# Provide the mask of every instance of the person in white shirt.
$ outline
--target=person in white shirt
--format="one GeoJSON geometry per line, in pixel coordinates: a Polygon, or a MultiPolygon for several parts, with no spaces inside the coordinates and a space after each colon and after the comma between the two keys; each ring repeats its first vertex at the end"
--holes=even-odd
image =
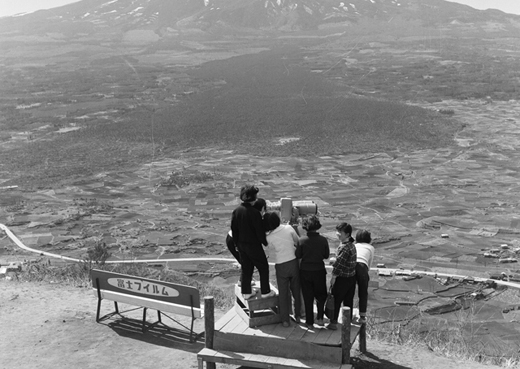
{"type": "Polygon", "coordinates": [[[369,271],[374,258],[375,249],[371,244],[371,233],[367,230],[360,230],[356,233],[355,244],[357,254],[356,273],[356,282],[358,287],[359,307],[359,314],[360,316],[359,323],[366,324],[367,304],[368,299],[369,271]]]}
{"type": "Polygon", "coordinates": [[[290,321],[291,301],[294,300],[295,321],[299,322],[301,318],[300,314],[301,310],[301,289],[299,271],[299,261],[294,254],[299,241],[299,237],[293,227],[288,224],[282,224],[279,215],[273,211],[265,215],[267,221],[268,229],[267,235],[269,260],[275,264],[276,278],[279,291],[279,308],[283,326],[290,327],[290,321]]]}

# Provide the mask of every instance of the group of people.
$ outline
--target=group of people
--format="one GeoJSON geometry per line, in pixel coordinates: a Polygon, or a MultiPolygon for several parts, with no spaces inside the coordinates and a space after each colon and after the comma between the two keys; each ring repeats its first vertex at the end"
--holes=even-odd
{"type": "Polygon", "coordinates": [[[256,295],[252,291],[252,278],[255,267],[260,277],[260,290],[262,299],[277,295],[270,288],[268,259],[275,264],[277,286],[279,291],[279,308],[283,326],[289,328],[291,309],[294,313],[294,319],[298,322],[304,320],[308,328],[312,328],[315,323],[320,326],[324,326],[325,304],[329,290],[333,294],[335,303],[333,317],[326,328],[336,330],[340,309],[342,304],[351,308],[351,319],[356,285],[358,289],[360,323],[366,323],[366,317],[368,294],[369,272],[374,256],[374,248],[371,244],[371,233],[366,230],[359,230],[353,240],[352,235],[352,226],[347,223],[339,223],[336,228],[336,234],[340,242],[335,258],[331,258],[332,272],[329,289],[327,286],[327,273],[324,261],[330,258],[330,249],[328,240],[317,231],[322,227],[318,217],[314,214],[303,217],[301,225],[307,235],[300,236],[298,229],[288,224],[283,223],[276,212],[267,212],[265,200],[257,197],[259,191],[256,186],[246,185],[241,188],[240,194],[241,204],[232,212],[231,227],[226,239],[227,246],[241,266],[240,286],[243,298],[247,300],[256,295]],[[314,302],[317,308],[316,322],[314,318],[314,302]]]}

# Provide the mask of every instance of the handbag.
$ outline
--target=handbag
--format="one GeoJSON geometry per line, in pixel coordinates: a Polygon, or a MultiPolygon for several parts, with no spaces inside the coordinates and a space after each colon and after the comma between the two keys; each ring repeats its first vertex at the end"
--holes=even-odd
{"type": "Polygon", "coordinates": [[[332,320],[334,319],[335,301],[334,296],[332,292],[333,285],[331,285],[326,299],[325,306],[325,313],[326,317],[332,320]]]}

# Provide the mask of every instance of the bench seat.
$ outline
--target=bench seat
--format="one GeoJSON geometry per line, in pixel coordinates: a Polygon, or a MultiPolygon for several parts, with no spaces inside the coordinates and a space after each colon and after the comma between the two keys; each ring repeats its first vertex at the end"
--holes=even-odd
{"type": "Polygon", "coordinates": [[[118,302],[143,308],[142,328],[143,332],[157,324],[162,323],[162,314],[190,331],[190,342],[196,341],[203,333],[197,334],[193,331],[195,319],[203,317],[203,308],[200,303],[200,296],[197,288],[180,284],[101,270],[94,269],[90,271],[94,293],[98,299],[96,318],[97,322],[115,314],[121,315],[119,311],[118,302]],[[114,301],[115,311],[103,317],[100,316],[101,304],[102,300],[114,301]],[[177,314],[191,317],[191,326],[187,327],[183,324],[165,313],[177,314]],[[153,309],[157,311],[158,321],[147,326],[146,316],[148,309],[153,309]]]}
{"type": "MultiPolygon", "coordinates": [[[[100,290],[100,295],[102,299],[144,307],[167,313],[179,314],[187,316],[192,316],[192,312],[194,318],[203,318],[203,306],[193,307],[167,302],[155,300],[151,298],[134,296],[112,291],[100,290]]],[[[93,290],[96,297],[98,297],[98,291],[94,288],[93,290]]]]}

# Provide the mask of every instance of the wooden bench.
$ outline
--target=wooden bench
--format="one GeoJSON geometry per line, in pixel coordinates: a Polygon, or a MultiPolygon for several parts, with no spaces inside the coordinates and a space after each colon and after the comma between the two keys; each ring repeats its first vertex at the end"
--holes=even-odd
{"type": "MultiPolygon", "coordinates": [[[[342,308],[342,318],[344,322],[341,326],[341,347],[334,348],[340,352],[336,360],[329,361],[323,356],[319,359],[311,355],[306,358],[295,358],[290,352],[295,353],[295,350],[306,349],[315,350],[309,347],[308,343],[302,342],[301,348],[296,341],[282,352],[286,351],[285,355],[270,355],[275,349],[261,350],[249,341],[244,339],[244,344],[237,343],[235,350],[230,350],[221,343],[222,338],[215,329],[214,312],[214,302],[212,297],[204,297],[205,321],[205,348],[198,353],[197,357],[199,369],[203,369],[206,361],[208,369],[214,369],[217,363],[222,363],[248,367],[275,369],[350,369],[350,352],[352,344],[358,334],[361,351],[366,352],[366,328],[364,324],[360,327],[351,325],[350,318],[350,308],[342,308]]],[[[286,340],[273,339],[272,345],[281,346],[286,340]]],[[[327,348],[324,346],[316,345],[315,349],[319,352],[327,348]]],[[[269,346],[266,342],[262,342],[264,348],[269,346]]]]}
{"type": "Polygon", "coordinates": [[[200,304],[200,296],[197,288],[189,286],[167,282],[100,270],[91,269],[91,279],[94,292],[98,299],[96,323],[115,314],[121,315],[119,311],[118,302],[136,306],[143,308],[142,331],[144,332],[153,326],[162,322],[160,313],[190,331],[190,342],[195,342],[204,332],[195,335],[193,328],[195,319],[203,317],[203,308],[200,304]],[[100,318],[101,301],[104,299],[114,301],[115,311],[100,318]],[[173,318],[165,314],[164,313],[180,314],[191,317],[191,324],[189,328],[173,318]],[[146,314],[148,308],[157,310],[158,320],[147,327],[146,314]]]}

